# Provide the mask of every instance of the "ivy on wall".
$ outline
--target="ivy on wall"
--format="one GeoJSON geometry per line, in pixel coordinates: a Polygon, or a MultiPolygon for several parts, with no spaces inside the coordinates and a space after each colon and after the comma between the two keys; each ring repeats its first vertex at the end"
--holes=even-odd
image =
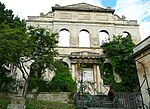
{"type": "Polygon", "coordinates": [[[133,52],[133,48],[135,45],[132,41],[131,37],[129,34],[127,37],[117,36],[113,36],[113,40],[109,42],[103,43],[103,45],[101,47],[103,48],[103,52],[105,55],[109,60],[114,69],[113,68],[113,74],[115,73],[119,75],[122,81],[121,83],[116,83],[113,76],[108,73],[111,72],[112,72],[112,69],[106,66],[104,66],[104,59],[100,59],[99,61],[99,65],[101,70],[103,73],[103,75],[105,71],[106,74],[105,75],[109,75],[105,78],[109,81],[109,83],[113,84],[114,89],[117,91],[127,92],[131,92],[134,91],[135,87],[137,87],[139,83],[138,80],[137,72],[136,67],[134,60],[132,56],[133,52]]]}

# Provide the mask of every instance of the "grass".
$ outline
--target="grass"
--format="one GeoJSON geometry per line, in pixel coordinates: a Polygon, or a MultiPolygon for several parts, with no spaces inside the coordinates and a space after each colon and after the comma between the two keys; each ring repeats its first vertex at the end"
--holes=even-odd
{"type": "MultiPolygon", "coordinates": [[[[32,100],[29,105],[29,101],[30,100],[26,99],[26,109],[77,109],[75,105],[73,104],[64,103],[56,102],[51,102],[44,100],[46,101],[42,100],[32,100]]],[[[7,109],[7,105],[11,103],[9,102],[12,100],[4,98],[0,98],[0,109],[7,109]]]]}
{"type": "Polygon", "coordinates": [[[7,109],[7,105],[10,104],[11,100],[12,99],[0,98],[0,109],[7,109]]]}
{"type": "Polygon", "coordinates": [[[64,103],[56,102],[51,102],[44,100],[32,100],[29,105],[29,101],[27,99],[26,101],[26,109],[76,109],[76,106],[73,104],[64,103]]]}

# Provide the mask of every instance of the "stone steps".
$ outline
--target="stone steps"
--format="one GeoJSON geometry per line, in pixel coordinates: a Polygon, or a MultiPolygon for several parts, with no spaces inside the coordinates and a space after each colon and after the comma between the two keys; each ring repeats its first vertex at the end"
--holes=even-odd
{"type": "Polygon", "coordinates": [[[110,101],[108,96],[104,95],[97,95],[89,97],[87,96],[80,96],[80,99],[77,103],[78,108],[81,109],[85,109],[83,108],[88,109],[122,109],[124,108],[120,105],[118,105],[116,106],[113,101],[110,101]]]}

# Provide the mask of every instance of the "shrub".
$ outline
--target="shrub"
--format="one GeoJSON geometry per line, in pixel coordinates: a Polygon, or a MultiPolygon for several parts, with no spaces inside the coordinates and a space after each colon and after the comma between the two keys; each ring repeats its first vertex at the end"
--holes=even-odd
{"type": "Polygon", "coordinates": [[[39,78],[35,76],[33,76],[29,78],[28,85],[28,91],[32,92],[34,89],[37,89],[37,92],[45,92],[49,91],[48,82],[43,80],[44,79],[39,78]]]}
{"type": "Polygon", "coordinates": [[[69,68],[62,63],[63,62],[58,62],[57,66],[56,67],[55,75],[52,79],[49,84],[50,84],[51,88],[50,90],[56,92],[62,92],[60,91],[65,92],[75,92],[76,90],[76,85],[74,80],[73,80],[71,75],[69,71],[69,68]]]}

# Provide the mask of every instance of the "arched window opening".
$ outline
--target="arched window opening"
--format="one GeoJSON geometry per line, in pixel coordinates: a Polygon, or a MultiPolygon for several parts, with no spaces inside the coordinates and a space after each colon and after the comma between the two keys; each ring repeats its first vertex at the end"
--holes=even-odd
{"type": "Polygon", "coordinates": [[[79,47],[90,47],[90,35],[88,31],[86,30],[81,30],[79,34],[79,47]]]}
{"type": "Polygon", "coordinates": [[[105,30],[101,30],[99,33],[99,40],[100,46],[104,43],[109,42],[110,37],[109,39],[109,33],[105,30]]]}
{"type": "Polygon", "coordinates": [[[64,62],[62,63],[69,68],[69,67],[68,63],[64,62]]]}
{"type": "Polygon", "coordinates": [[[41,71],[42,70],[39,68],[38,64],[34,63],[36,62],[33,62],[30,67],[30,76],[34,76],[41,77],[42,76],[41,71]]]}
{"type": "Polygon", "coordinates": [[[125,31],[120,35],[125,38],[126,37],[130,36],[132,35],[128,32],[125,31]]]}
{"type": "Polygon", "coordinates": [[[59,35],[58,46],[69,47],[70,43],[70,34],[69,30],[65,29],[61,29],[63,30],[60,30],[59,35]]]}

